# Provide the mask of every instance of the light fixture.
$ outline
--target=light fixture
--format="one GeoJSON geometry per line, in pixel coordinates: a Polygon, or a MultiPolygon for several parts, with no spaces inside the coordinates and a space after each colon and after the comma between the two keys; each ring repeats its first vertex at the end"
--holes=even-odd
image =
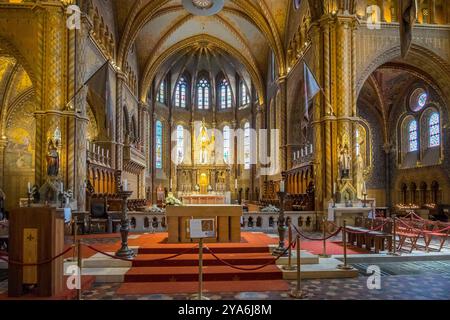
{"type": "Polygon", "coordinates": [[[187,11],[194,15],[201,16],[211,16],[216,14],[222,10],[224,6],[224,0],[182,0],[182,4],[187,11]]]}

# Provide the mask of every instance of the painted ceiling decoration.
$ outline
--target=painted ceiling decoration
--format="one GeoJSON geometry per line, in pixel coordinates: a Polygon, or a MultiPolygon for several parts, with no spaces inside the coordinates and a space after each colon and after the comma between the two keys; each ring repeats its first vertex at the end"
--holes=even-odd
{"type": "Polygon", "coordinates": [[[224,5],[224,0],[183,0],[182,2],[185,9],[192,14],[202,16],[210,16],[219,13],[223,9],[224,5]]]}
{"type": "Polygon", "coordinates": [[[159,69],[175,55],[182,54],[184,48],[197,45],[199,41],[207,42],[211,46],[226,52],[234,59],[238,59],[245,67],[260,97],[260,104],[263,104],[264,93],[262,91],[266,71],[270,61],[270,52],[274,53],[279,76],[286,75],[286,60],[283,40],[285,36],[286,22],[293,0],[153,0],[141,1],[123,0],[117,3],[117,20],[122,30],[118,48],[117,65],[122,68],[132,55],[136,56],[138,72],[144,80],[140,83],[140,100],[145,102],[149,90],[153,81],[158,81],[157,76],[161,73],[159,69]]]}

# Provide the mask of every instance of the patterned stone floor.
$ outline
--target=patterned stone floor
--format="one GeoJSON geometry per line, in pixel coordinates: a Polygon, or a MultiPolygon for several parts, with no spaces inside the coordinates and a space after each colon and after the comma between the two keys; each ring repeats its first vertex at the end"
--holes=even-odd
{"type": "MultiPolygon", "coordinates": [[[[361,277],[353,279],[317,280],[307,280],[303,281],[302,289],[307,293],[307,300],[450,300],[450,273],[448,274],[435,274],[388,276],[381,277],[381,289],[377,289],[369,290],[367,286],[368,277],[361,277]]],[[[83,298],[87,300],[184,300],[190,299],[190,295],[181,294],[175,295],[149,295],[145,296],[119,295],[114,294],[121,284],[103,284],[101,285],[96,285],[89,291],[83,292],[83,298]]],[[[291,299],[288,292],[283,293],[265,292],[244,292],[239,294],[233,293],[226,293],[210,295],[206,294],[206,296],[213,300],[282,300],[291,299]]],[[[294,289],[296,284],[292,281],[291,285],[294,289]]]]}
{"type": "MultiPolygon", "coordinates": [[[[386,262],[377,264],[381,271],[380,289],[368,289],[368,275],[366,271],[369,264],[357,264],[353,265],[360,271],[360,277],[353,279],[342,279],[304,280],[301,287],[307,294],[307,299],[312,300],[450,300],[450,260],[440,261],[408,262],[386,262]]],[[[165,295],[151,295],[141,296],[116,294],[120,284],[96,284],[89,290],[83,292],[83,298],[87,300],[185,300],[191,298],[188,294],[165,295]]],[[[237,300],[280,300],[291,299],[288,292],[257,292],[225,293],[208,295],[209,299],[218,300],[222,299],[237,300]]],[[[7,292],[7,281],[0,281],[0,294],[7,292]]],[[[291,282],[291,287],[295,289],[295,282],[291,282]]]]}

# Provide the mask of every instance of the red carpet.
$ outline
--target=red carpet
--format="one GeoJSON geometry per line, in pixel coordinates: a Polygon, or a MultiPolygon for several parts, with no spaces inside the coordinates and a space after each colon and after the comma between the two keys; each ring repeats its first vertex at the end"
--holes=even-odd
{"type": "MultiPolygon", "coordinates": [[[[130,246],[139,245],[138,255],[134,262],[132,267],[125,276],[124,283],[118,290],[118,294],[151,294],[164,293],[168,294],[183,293],[195,293],[198,289],[198,250],[195,243],[179,244],[167,244],[167,234],[162,233],[153,235],[143,235],[138,239],[130,240],[130,246]],[[154,261],[186,250],[186,254],[165,261],[154,261]]],[[[221,259],[232,265],[245,269],[252,269],[269,263],[271,264],[259,270],[238,270],[225,265],[210,254],[206,248],[204,251],[204,284],[205,292],[232,292],[255,291],[287,291],[289,287],[287,282],[282,279],[282,273],[275,264],[269,250],[269,245],[278,243],[275,239],[261,233],[243,233],[241,243],[209,243],[205,245],[221,259]]]]}
{"type": "MultiPolygon", "coordinates": [[[[233,281],[211,282],[204,282],[204,293],[240,292],[254,292],[277,291],[289,291],[289,284],[283,280],[271,280],[270,282],[264,281],[233,281]]],[[[164,282],[148,283],[125,283],[118,289],[117,294],[124,295],[139,295],[162,294],[173,294],[182,293],[189,294],[198,292],[198,282],[184,282],[168,283],[164,282]]]]}
{"type": "MultiPolygon", "coordinates": [[[[323,254],[323,242],[319,241],[303,241],[301,244],[301,249],[308,251],[314,254],[323,254]]],[[[326,244],[327,254],[334,255],[342,255],[344,252],[344,247],[342,242],[327,242],[326,244]]],[[[347,255],[363,254],[367,254],[371,252],[364,249],[353,246],[347,246],[347,255]]]]}

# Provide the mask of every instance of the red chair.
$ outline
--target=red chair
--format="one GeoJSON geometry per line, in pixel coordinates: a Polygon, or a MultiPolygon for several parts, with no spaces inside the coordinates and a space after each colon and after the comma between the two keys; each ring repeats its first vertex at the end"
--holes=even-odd
{"type": "Polygon", "coordinates": [[[439,253],[442,249],[450,233],[450,224],[443,223],[438,221],[439,222],[434,222],[432,225],[432,230],[428,230],[424,232],[424,237],[426,250],[428,253],[429,249],[429,245],[430,245],[433,238],[434,237],[438,238],[439,240],[439,247],[438,251],[439,253]]]}
{"type": "Polygon", "coordinates": [[[417,249],[417,242],[419,238],[423,235],[423,228],[424,222],[417,222],[400,219],[396,225],[396,233],[399,238],[398,250],[402,250],[405,243],[408,238],[411,243],[410,253],[415,249],[417,249]]]}

